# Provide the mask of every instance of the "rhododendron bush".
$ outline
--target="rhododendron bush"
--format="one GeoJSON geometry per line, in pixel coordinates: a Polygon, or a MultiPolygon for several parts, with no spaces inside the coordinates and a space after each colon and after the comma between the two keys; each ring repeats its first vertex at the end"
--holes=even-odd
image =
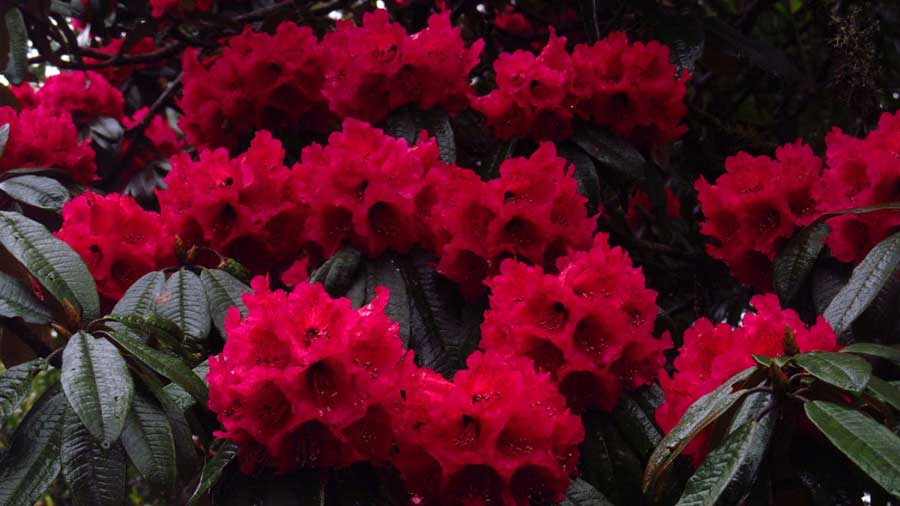
{"type": "Polygon", "coordinates": [[[159,0],[122,2],[16,0],[0,7],[0,506],[161,504],[284,504],[434,506],[893,504],[900,500],[900,314],[900,90],[900,12],[892,2],[558,2],[536,0],[226,1],[159,0]]]}

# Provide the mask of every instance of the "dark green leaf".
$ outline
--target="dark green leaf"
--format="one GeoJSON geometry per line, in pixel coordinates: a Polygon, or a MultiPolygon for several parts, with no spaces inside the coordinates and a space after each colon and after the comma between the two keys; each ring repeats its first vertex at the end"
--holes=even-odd
{"type": "Polygon", "coordinates": [[[242,316],[246,315],[247,309],[242,300],[242,295],[252,291],[250,287],[246,285],[230,274],[222,270],[211,269],[202,271],[200,278],[205,291],[211,317],[222,338],[227,338],[224,323],[227,312],[230,307],[237,307],[240,311],[242,316]]]}
{"type": "Polygon", "coordinates": [[[442,109],[437,108],[423,112],[423,118],[424,128],[436,139],[439,147],[440,159],[444,162],[450,164],[456,163],[457,154],[456,143],[453,129],[447,112],[442,109]]]}
{"type": "Polygon", "coordinates": [[[799,81],[803,76],[799,69],[779,50],[761,41],[749,37],[715,17],[708,17],[703,20],[709,39],[708,43],[728,49],[739,57],[745,57],[754,64],[773,75],[791,81],[799,81]]]}
{"type": "Polygon", "coordinates": [[[741,500],[749,491],[755,479],[759,467],[767,451],[772,435],[775,416],[765,416],[762,421],[750,420],[729,435],[721,445],[709,452],[700,468],[688,481],[683,494],[677,506],[714,506],[718,504],[739,504],[741,500]]]}
{"type": "Polygon", "coordinates": [[[9,58],[4,73],[9,82],[15,85],[18,85],[25,81],[28,75],[28,35],[26,25],[23,17],[18,8],[9,8],[5,13],[5,20],[6,28],[9,38],[9,58]]]}
{"type": "Polygon", "coordinates": [[[46,368],[46,361],[43,359],[36,359],[15,366],[3,371],[0,375],[0,428],[4,422],[24,400],[30,390],[33,379],[42,371],[46,368]]]}
{"type": "MultiPolygon", "coordinates": [[[[170,398],[181,411],[185,411],[196,404],[196,400],[186,391],[176,383],[170,383],[161,390],[170,398]]],[[[208,358],[193,368],[193,372],[204,382],[209,369],[208,358]]]]}
{"type": "Polygon", "coordinates": [[[605,130],[593,127],[583,127],[576,130],[571,139],[592,158],[598,162],[601,168],[614,171],[631,181],[641,180],[645,177],[647,161],[635,147],[623,139],[605,130]]]}
{"type": "Polygon", "coordinates": [[[13,435],[0,463],[0,503],[4,506],[31,506],[50,486],[59,474],[61,468],[60,453],[62,442],[66,409],[66,402],[63,395],[51,392],[44,395],[28,413],[13,435]]]}
{"type": "Polygon", "coordinates": [[[823,401],[812,401],[804,405],[806,415],[838,449],[842,452],[864,472],[888,492],[896,497],[900,497],[900,438],[888,429],[864,414],[850,408],[823,401]]]}
{"type": "Polygon", "coordinates": [[[189,506],[193,505],[221,478],[226,466],[237,456],[237,445],[230,440],[218,439],[211,444],[210,450],[213,455],[206,463],[203,468],[202,475],[197,487],[188,503],[189,506]]]}
{"type": "Polygon", "coordinates": [[[571,482],[567,492],[566,498],[559,506],[613,506],[606,497],[587,482],[581,479],[574,479],[571,482]]]}
{"type": "Polygon", "coordinates": [[[97,339],[85,332],[78,332],[71,337],[63,353],[63,360],[60,380],[69,404],[91,434],[108,447],[119,437],[134,394],[134,384],[126,363],[114,345],[104,339],[97,339]]]}
{"type": "Polygon", "coordinates": [[[579,449],[581,460],[579,467],[581,478],[617,502],[622,500],[617,482],[609,446],[605,440],[604,425],[610,423],[606,413],[596,412],[588,412],[581,417],[585,431],[585,438],[579,449]]]}
{"type": "Polygon", "coordinates": [[[42,209],[57,211],[72,197],[64,186],[54,179],[40,176],[24,175],[0,181],[0,189],[10,197],[22,203],[42,209]]]}
{"type": "Polygon", "coordinates": [[[382,127],[384,132],[393,137],[406,140],[408,145],[413,145],[418,135],[419,131],[414,113],[408,108],[402,108],[389,115],[385,120],[382,127]]]}
{"type": "Polygon", "coordinates": [[[0,211],[0,244],[14,257],[61,303],[69,303],[77,309],[81,309],[83,320],[92,320],[99,317],[99,298],[94,280],[81,258],[67,244],[53,236],[44,226],[16,212],[0,211]]]}
{"type": "Polygon", "coordinates": [[[195,399],[205,406],[208,401],[208,390],[205,382],[196,375],[184,362],[177,358],[150,347],[126,331],[116,331],[105,334],[113,341],[124,349],[127,353],[152,370],[175,383],[191,394],[195,399]]]}
{"type": "Polygon", "coordinates": [[[749,378],[757,368],[753,367],[743,371],[734,376],[713,391],[700,398],[690,406],[677,424],[662,440],[651,455],[646,466],[643,482],[643,489],[645,493],[651,490],[656,482],[694,437],[724,414],[741,398],[745,395],[745,390],[734,390],[749,378]]]}
{"type": "Polygon", "coordinates": [[[131,461],[143,477],[151,484],[164,490],[169,490],[174,484],[177,472],[175,446],[172,429],[165,413],[154,401],[138,393],[135,398],[123,431],[121,441],[131,461]]]}
{"type": "Polygon", "coordinates": [[[884,240],[873,248],[863,260],[854,270],[849,281],[836,295],[824,312],[824,316],[838,335],[842,334],[876,297],[878,293],[895,271],[900,260],[900,232],[884,240]]]}
{"type": "Polygon", "coordinates": [[[338,297],[344,295],[354,282],[362,260],[361,252],[353,248],[348,247],[340,250],[314,271],[310,278],[310,283],[322,283],[327,293],[333,297],[338,297]]]}
{"type": "Polygon", "coordinates": [[[884,359],[900,365],[900,350],[894,347],[869,343],[855,343],[841,349],[841,352],[850,353],[869,356],[884,359]]]}
{"type": "Polygon", "coordinates": [[[859,394],[867,385],[872,373],[871,364],[865,360],[851,354],[827,352],[811,352],[795,356],[795,363],[817,378],[825,382],[847,391],[859,394]]]}
{"type": "Polygon", "coordinates": [[[2,157],[4,151],[9,138],[10,126],[7,122],[0,126],[0,157],[2,157]]]}
{"type": "Polygon", "coordinates": [[[641,458],[646,458],[658,445],[662,437],[661,433],[653,421],[634,399],[629,394],[624,394],[613,413],[613,417],[618,428],[622,433],[627,441],[637,452],[641,458]]]}
{"type": "Polygon", "coordinates": [[[572,165],[573,169],[573,175],[577,182],[578,186],[578,193],[588,199],[587,206],[589,214],[592,215],[597,212],[601,197],[600,182],[593,160],[581,149],[570,144],[563,144],[558,147],[559,155],[567,159],[572,165]]]}
{"type": "Polygon", "coordinates": [[[20,317],[27,323],[40,324],[45,324],[52,321],[52,316],[47,308],[39,301],[30,288],[26,287],[16,279],[0,271],[0,317],[20,317]]]}
{"type": "Polygon", "coordinates": [[[113,308],[112,313],[123,315],[129,314],[146,315],[152,315],[156,313],[158,301],[163,292],[165,284],[165,274],[160,271],[154,271],[144,275],[132,284],[113,308]]]}
{"type": "Polygon", "coordinates": [[[203,285],[197,275],[185,269],[174,272],[167,281],[159,300],[158,310],[159,315],[176,323],[184,332],[188,340],[192,342],[200,342],[206,339],[211,329],[211,319],[203,285]]]}
{"type": "Polygon", "coordinates": [[[126,314],[113,314],[107,317],[125,326],[131,333],[140,337],[146,342],[148,338],[152,338],[174,349],[179,350],[184,339],[184,335],[180,327],[170,320],[154,315],[126,314]]]}
{"type": "Polygon", "coordinates": [[[783,303],[792,301],[813,268],[818,257],[824,246],[823,242],[829,232],[829,226],[822,222],[817,222],[800,230],[791,237],[777,256],[774,262],[774,280],[775,288],[783,303]]]}
{"type": "Polygon", "coordinates": [[[94,439],[73,411],[67,410],[65,429],[61,452],[62,472],[72,496],[72,500],[75,506],[119,506],[125,503],[127,485],[125,452],[119,441],[105,449],[94,439]]]}
{"type": "Polygon", "coordinates": [[[870,380],[866,391],[878,400],[890,406],[894,409],[900,411],[900,388],[892,384],[877,377],[873,376],[870,380]]]}
{"type": "Polygon", "coordinates": [[[672,50],[671,58],[679,70],[686,70],[692,74],[694,73],[696,61],[702,56],[705,45],[705,34],[702,22],[697,17],[690,15],[673,15],[664,17],[655,35],[672,50]]]}

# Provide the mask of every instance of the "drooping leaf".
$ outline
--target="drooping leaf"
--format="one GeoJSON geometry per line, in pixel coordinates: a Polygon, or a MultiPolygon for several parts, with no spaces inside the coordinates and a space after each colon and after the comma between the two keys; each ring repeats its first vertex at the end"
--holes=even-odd
{"type": "Polygon", "coordinates": [[[106,334],[110,339],[120,346],[130,355],[150,369],[180,386],[204,406],[208,401],[208,388],[204,381],[197,376],[182,360],[150,347],[141,341],[132,334],[126,331],[115,331],[106,334]]]}
{"type": "Polygon", "coordinates": [[[65,437],[63,438],[61,454],[62,472],[72,496],[72,500],[75,506],[118,506],[125,503],[127,485],[125,452],[119,441],[107,448],[103,448],[84,426],[77,415],[72,410],[67,410],[65,426],[65,437]]]}
{"type": "Polygon", "coordinates": [[[205,291],[208,304],[208,309],[214,323],[222,338],[226,338],[224,323],[228,309],[233,306],[238,308],[244,317],[248,311],[242,300],[242,295],[252,291],[250,287],[246,285],[230,274],[222,270],[214,269],[208,269],[201,272],[200,278],[205,291]]]}
{"type": "Polygon", "coordinates": [[[154,271],[144,275],[132,284],[126,291],[121,298],[115,305],[112,311],[113,314],[128,315],[126,314],[149,315],[156,314],[158,301],[163,292],[165,284],[165,274],[160,271],[154,271]]]}
{"type": "Polygon", "coordinates": [[[456,163],[457,153],[455,135],[448,114],[445,110],[438,108],[434,108],[422,113],[423,117],[423,126],[437,141],[439,147],[440,159],[444,162],[450,164],[456,163]]]}
{"type": "Polygon", "coordinates": [[[169,277],[159,298],[158,313],[163,317],[174,322],[184,331],[186,339],[195,343],[200,342],[206,339],[211,329],[211,319],[203,285],[199,277],[192,272],[181,268],[169,277]]]}
{"type": "Polygon", "coordinates": [[[77,253],[66,244],[52,235],[44,226],[16,212],[0,211],[0,244],[17,260],[61,303],[67,303],[80,310],[84,321],[99,318],[99,298],[94,280],[86,266],[77,253]]]}
{"type": "Polygon", "coordinates": [[[135,396],[133,406],[128,416],[121,438],[122,444],[129,458],[140,473],[149,483],[163,490],[170,490],[176,479],[176,460],[175,445],[171,427],[165,412],[152,400],[141,394],[135,396]]]}
{"type": "Polygon", "coordinates": [[[6,10],[4,20],[9,39],[9,55],[6,67],[3,73],[10,83],[18,85],[25,81],[28,75],[28,35],[26,25],[22,14],[19,9],[14,7],[6,10]]]}
{"type": "Polygon", "coordinates": [[[141,338],[146,342],[150,338],[156,339],[157,341],[177,350],[181,350],[181,345],[184,339],[184,334],[180,327],[172,321],[156,315],[124,314],[114,314],[107,316],[112,320],[123,325],[135,335],[141,338]]]}
{"type": "Polygon", "coordinates": [[[213,455],[207,461],[204,466],[201,477],[197,487],[188,502],[188,506],[193,506],[221,478],[226,466],[237,456],[237,446],[233,441],[222,439],[217,439],[211,445],[210,450],[213,455]]]}
{"type": "Polygon", "coordinates": [[[0,317],[20,317],[27,323],[40,324],[45,324],[52,321],[52,316],[49,310],[41,303],[30,289],[22,285],[16,278],[0,272],[0,317]]]}
{"type": "Polygon", "coordinates": [[[824,312],[825,319],[830,323],[836,334],[841,335],[875,298],[900,263],[900,232],[884,240],[874,247],[854,270],[849,281],[836,295],[824,312]]]}
{"type": "Polygon", "coordinates": [[[884,359],[900,365],[900,350],[894,347],[870,343],[854,343],[839,350],[845,353],[850,353],[869,356],[884,359]]]}
{"type": "Polygon", "coordinates": [[[829,226],[823,222],[816,222],[802,229],[791,237],[776,257],[774,263],[774,282],[775,288],[783,303],[791,302],[812,270],[819,255],[824,247],[824,240],[829,232],[829,226]]]}
{"type": "Polygon", "coordinates": [[[772,435],[775,417],[767,416],[758,421],[752,419],[730,434],[720,446],[710,451],[697,471],[688,481],[677,506],[714,506],[718,504],[737,504],[751,489],[759,467],[767,451],[772,435]]]}
{"type": "Polygon", "coordinates": [[[656,448],[663,436],[651,418],[630,395],[624,394],[612,414],[617,427],[622,433],[627,441],[637,452],[641,458],[646,458],[656,448]]]}
{"type": "Polygon", "coordinates": [[[833,403],[822,401],[811,401],[804,405],[806,415],[832,443],[864,472],[889,493],[900,499],[900,438],[887,428],[859,411],[833,403]]]}
{"type": "Polygon", "coordinates": [[[799,81],[803,76],[799,69],[789,60],[785,54],[778,49],[758,40],[750,38],[716,17],[705,17],[703,22],[708,38],[708,43],[727,49],[739,57],[744,57],[754,64],[772,75],[791,81],[799,81]]]}
{"type": "Polygon", "coordinates": [[[872,374],[871,364],[865,360],[852,354],[827,352],[811,352],[795,356],[795,362],[817,378],[825,382],[850,392],[859,393],[866,387],[872,374]]]}
{"type": "Polygon", "coordinates": [[[613,506],[605,496],[584,480],[580,479],[574,479],[571,482],[567,492],[566,498],[559,506],[613,506]]]}
{"type": "MultiPolygon", "coordinates": [[[[196,404],[196,400],[186,391],[176,383],[170,383],[163,388],[163,392],[170,398],[181,411],[185,411],[196,404]]],[[[204,382],[209,369],[208,358],[193,368],[193,372],[204,382]]]]}
{"type": "Polygon", "coordinates": [[[338,297],[346,293],[354,282],[362,262],[362,254],[354,248],[346,247],[337,252],[314,271],[310,277],[309,283],[322,283],[327,293],[333,297],[338,297]]]}
{"type": "Polygon", "coordinates": [[[562,144],[558,148],[559,155],[567,159],[572,164],[573,170],[573,175],[577,182],[578,186],[578,193],[588,199],[587,206],[589,214],[592,215],[597,212],[601,196],[600,183],[593,160],[584,151],[577,147],[569,144],[562,144]]]}
{"type": "Polygon", "coordinates": [[[47,362],[43,359],[36,359],[12,367],[0,373],[0,428],[3,423],[14,411],[23,402],[29,391],[33,380],[39,373],[45,369],[47,362]]]}
{"type": "Polygon", "coordinates": [[[15,200],[28,205],[47,210],[58,211],[71,197],[69,192],[64,186],[54,179],[46,177],[29,175],[24,175],[0,181],[0,190],[15,200]]]}
{"type": "Polygon", "coordinates": [[[603,169],[614,171],[630,181],[640,180],[645,178],[647,162],[643,155],[631,144],[619,137],[607,131],[593,127],[583,127],[576,130],[572,137],[573,142],[583,149],[589,156],[598,162],[603,169]]]}
{"type": "Polygon", "coordinates": [[[590,411],[583,415],[582,419],[585,431],[585,438],[579,449],[581,461],[579,468],[581,478],[616,502],[620,502],[621,498],[609,446],[606,441],[603,426],[609,423],[608,414],[590,411]]]}
{"type": "Polygon", "coordinates": [[[900,388],[892,384],[877,377],[873,376],[870,380],[867,387],[866,392],[870,394],[878,400],[890,406],[895,410],[900,411],[900,388]]]}
{"type": "Polygon", "coordinates": [[[741,372],[731,378],[716,389],[700,398],[690,406],[677,424],[662,440],[651,455],[646,466],[643,482],[643,489],[645,493],[652,489],[655,483],[694,437],[724,414],[740,399],[745,395],[745,390],[735,390],[735,386],[750,378],[756,367],[741,372]]]}
{"type": "Polygon", "coordinates": [[[103,339],[97,339],[84,332],[78,332],[71,337],[63,353],[63,360],[60,378],[63,390],[71,408],[78,416],[88,431],[106,447],[110,446],[120,434],[134,394],[134,384],[126,363],[114,345],[103,339]]]}
{"type": "Polygon", "coordinates": [[[44,395],[28,413],[13,435],[0,463],[0,503],[4,506],[31,506],[48,488],[59,474],[61,468],[60,453],[63,435],[66,406],[66,401],[63,394],[50,392],[44,395]]]}

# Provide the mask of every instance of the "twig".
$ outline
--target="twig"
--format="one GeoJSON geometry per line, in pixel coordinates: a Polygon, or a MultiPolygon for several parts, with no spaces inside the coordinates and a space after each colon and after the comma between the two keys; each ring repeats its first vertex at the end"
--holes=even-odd
{"type": "Polygon", "coordinates": [[[180,87],[184,73],[182,70],[178,75],[168,86],[164,92],[155,100],[148,110],[147,114],[135,125],[127,130],[126,135],[130,136],[132,141],[123,155],[122,162],[122,166],[127,166],[134,154],[136,145],[142,141],[144,133],[149,126],[154,117],[163,109],[168,101],[180,87]]]}

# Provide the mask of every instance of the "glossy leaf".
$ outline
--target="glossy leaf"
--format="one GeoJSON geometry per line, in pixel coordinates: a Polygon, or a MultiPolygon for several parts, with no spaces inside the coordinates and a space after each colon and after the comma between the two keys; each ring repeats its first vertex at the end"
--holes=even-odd
{"type": "Polygon", "coordinates": [[[237,454],[238,447],[233,441],[222,439],[218,439],[211,445],[210,450],[214,455],[205,463],[197,488],[188,502],[190,506],[196,504],[211,487],[221,478],[226,466],[234,460],[237,454]]]}
{"type": "Polygon", "coordinates": [[[58,211],[71,197],[70,193],[64,186],[54,179],[46,177],[29,175],[24,175],[0,181],[0,190],[15,200],[28,205],[47,210],[58,211]]]}
{"type": "Polygon", "coordinates": [[[240,311],[242,316],[246,315],[247,309],[242,300],[242,295],[251,292],[251,288],[230,274],[222,270],[214,269],[208,269],[201,272],[200,279],[205,291],[208,304],[208,309],[213,322],[222,338],[227,338],[224,325],[225,317],[230,307],[237,307],[240,311]]]}
{"type": "Polygon", "coordinates": [[[845,353],[850,353],[884,359],[900,365],[900,350],[895,347],[888,346],[870,343],[854,343],[839,350],[845,353]]]}
{"type": "Polygon", "coordinates": [[[890,406],[895,410],[900,411],[900,389],[899,387],[877,377],[873,376],[870,380],[868,385],[866,391],[878,400],[890,406]]]}
{"type": "Polygon", "coordinates": [[[165,274],[160,271],[154,271],[144,275],[132,284],[121,298],[115,305],[112,311],[113,314],[125,314],[151,315],[157,313],[157,305],[165,285],[165,274]]]}
{"type": "Polygon", "coordinates": [[[176,480],[176,460],[175,445],[171,427],[165,412],[152,400],[142,395],[136,395],[122,434],[121,441],[129,458],[140,473],[149,483],[164,490],[170,489],[176,480]]]}
{"type": "Polygon", "coordinates": [[[27,323],[40,324],[46,324],[53,320],[50,312],[37,298],[32,291],[21,283],[16,278],[0,272],[0,317],[20,317],[27,323]]]}
{"type": "Polygon", "coordinates": [[[793,300],[806,279],[812,271],[816,261],[824,247],[824,241],[830,231],[828,225],[822,222],[817,222],[798,231],[790,238],[774,260],[774,280],[775,288],[782,301],[786,303],[793,300]]]}
{"type": "Polygon", "coordinates": [[[32,382],[37,375],[46,368],[46,361],[43,359],[37,359],[11,367],[0,373],[0,427],[2,427],[3,423],[22,403],[30,390],[32,382]]]}
{"type": "Polygon", "coordinates": [[[871,364],[865,360],[852,354],[827,352],[811,352],[795,356],[794,361],[818,379],[842,389],[855,393],[859,393],[866,387],[872,374],[871,364]]]}
{"type": "Polygon", "coordinates": [[[62,473],[68,486],[75,506],[118,506],[125,503],[127,485],[126,474],[126,457],[122,445],[118,442],[104,449],[93,437],[73,411],[67,410],[65,432],[61,451],[62,473]]]}
{"type": "MultiPolygon", "coordinates": [[[[173,401],[178,408],[184,411],[192,407],[196,404],[196,400],[186,391],[182,387],[175,383],[170,383],[161,390],[173,401]]],[[[209,369],[208,358],[193,368],[193,372],[204,382],[209,369]]]]}
{"type": "Polygon", "coordinates": [[[9,57],[4,73],[9,82],[16,85],[21,84],[28,77],[28,34],[24,18],[19,9],[14,7],[6,10],[4,20],[9,39],[9,57]]]}
{"type": "Polygon", "coordinates": [[[592,158],[598,162],[602,168],[615,171],[629,180],[639,180],[645,178],[647,161],[635,147],[623,139],[607,131],[591,127],[586,127],[575,130],[572,140],[592,158]]]}
{"type": "Polygon", "coordinates": [[[574,479],[571,482],[567,492],[566,499],[559,506],[613,506],[605,496],[584,480],[580,479],[574,479]]]}
{"type": "Polygon", "coordinates": [[[158,311],[159,315],[174,322],[184,331],[186,339],[193,342],[198,342],[206,339],[211,329],[211,319],[203,285],[197,275],[185,269],[181,269],[172,274],[167,281],[159,298],[158,311]]]}
{"type": "Polygon", "coordinates": [[[312,273],[309,280],[310,283],[322,283],[327,293],[333,297],[343,296],[353,284],[362,264],[362,254],[354,248],[346,247],[337,252],[312,273]]]}

